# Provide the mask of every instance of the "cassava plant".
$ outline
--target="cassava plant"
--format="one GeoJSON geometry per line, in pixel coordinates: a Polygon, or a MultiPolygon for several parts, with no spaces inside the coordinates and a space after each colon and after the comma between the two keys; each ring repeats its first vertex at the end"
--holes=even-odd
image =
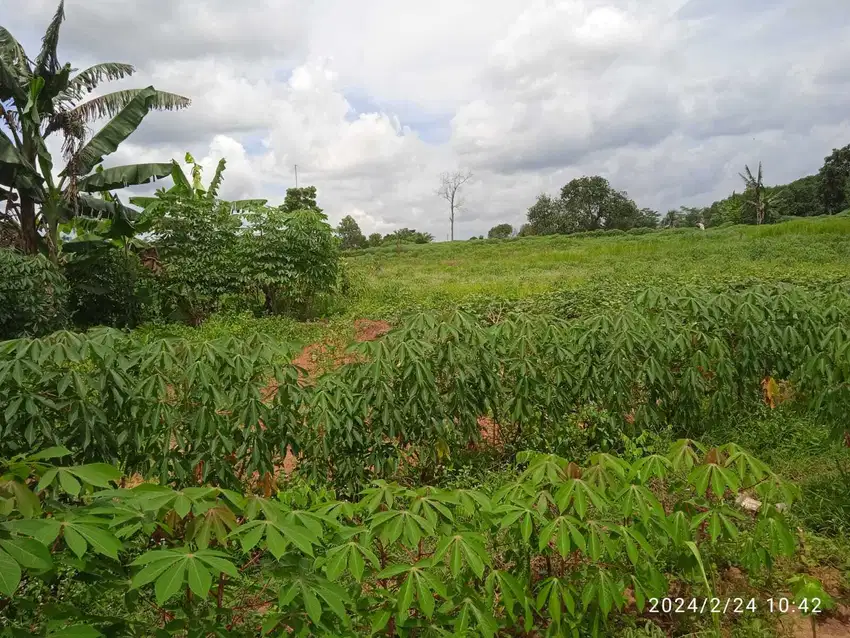
{"type": "Polygon", "coordinates": [[[680,440],[665,454],[646,456],[632,463],[601,453],[583,468],[553,454],[524,453],[515,469],[487,489],[408,488],[382,480],[363,490],[356,501],[339,500],[331,491],[296,486],[266,497],[206,486],[176,489],[152,482],[120,489],[121,473],[108,464],[61,465],[70,451],[57,447],[0,462],[0,603],[9,629],[31,635],[71,635],[244,636],[290,634],[302,636],[552,635],[604,635],[621,614],[645,612],[650,598],[665,596],[673,588],[694,597],[712,596],[710,578],[719,567],[707,559],[734,546],[740,567],[753,574],[794,552],[794,538],[778,505],[792,507],[798,491],[734,443],[709,450],[690,440],[680,440]],[[734,502],[740,493],[757,495],[762,505],[755,513],[739,509],[734,502]]]}

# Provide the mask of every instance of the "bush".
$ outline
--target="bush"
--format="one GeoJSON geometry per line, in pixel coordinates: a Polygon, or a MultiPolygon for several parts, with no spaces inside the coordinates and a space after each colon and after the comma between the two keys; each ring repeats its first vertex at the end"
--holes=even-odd
{"type": "Polygon", "coordinates": [[[337,281],[339,253],[338,243],[325,215],[315,210],[287,211],[282,208],[254,207],[243,215],[235,215],[230,204],[205,200],[176,202],[156,222],[157,246],[164,265],[164,279],[167,311],[171,318],[185,320],[195,326],[216,310],[286,313],[304,318],[312,316],[333,291],[337,281]]]}
{"type": "Polygon", "coordinates": [[[239,237],[239,257],[245,285],[262,293],[265,299],[265,309],[269,314],[285,313],[307,318],[312,316],[322,297],[331,293],[337,282],[339,266],[339,248],[325,214],[310,210],[304,210],[288,213],[278,209],[265,209],[246,216],[251,228],[239,237]]]}
{"type": "Polygon", "coordinates": [[[10,339],[26,335],[37,336],[59,329],[65,325],[68,296],[67,284],[59,269],[45,257],[39,255],[34,257],[23,255],[17,251],[0,248],[0,339],[10,339]]]}
{"type": "Polygon", "coordinates": [[[155,309],[145,313],[145,305],[156,306],[156,301],[152,298],[155,288],[152,273],[143,267],[138,257],[132,253],[126,253],[116,246],[104,245],[85,253],[72,254],[64,267],[64,272],[70,288],[70,300],[69,311],[74,324],[82,328],[100,325],[119,327],[133,327],[157,314],[155,309]]]}
{"type": "Polygon", "coordinates": [[[169,318],[185,320],[195,325],[220,307],[221,300],[225,295],[243,293],[244,285],[240,283],[239,264],[236,258],[236,249],[241,222],[227,203],[204,200],[184,200],[176,199],[160,212],[153,225],[158,253],[163,263],[164,309],[169,318]]]}
{"type": "MultiPolygon", "coordinates": [[[[798,548],[790,524],[776,504],[795,505],[799,491],[735,443],[709,448],[685,439],[656,454],[631,460],[600,453],[582,466],[555,455],[522,452],[510,475],[495,476],[482,488],[444,490],[425,485],[415,489],[379,481],[362,491],[358,500],[342,500],[329,489],[297,483],[277,493],[270,473],[237,492],[197,486],[182,491],[162,484],[110,490],[124,482],[121,472],[107,464],[76,466],[60,463],[65,451],[55,448],[10,460],[0,459],[0,493],[6,505],[0,513],[0,592],[14,601],[3,613],[20,629],[10,635],[41,636],[40,626],[75,622],[52,636],[149,635],[155,636],[193,635],[241,636],[270,635],[315,636],[399,636],[612,635],[626,616],[658,610],[658,599],[677,591],[705,597],[713,591],[706,574],[718,574],[726,560],[753,580],[769,575],[778,558],[794,556],[798,548]],[[751,517],[736,512],[734,499],[753,492],[765,505],[751,517]],[[130,622],[134,632],[108,632],[130,622]]],[[[817,581],[809,583],[811,597],[827,598],[817,581]]],[[[719,635],[719,615],[714,613],[715,635],[719,635]]]]}

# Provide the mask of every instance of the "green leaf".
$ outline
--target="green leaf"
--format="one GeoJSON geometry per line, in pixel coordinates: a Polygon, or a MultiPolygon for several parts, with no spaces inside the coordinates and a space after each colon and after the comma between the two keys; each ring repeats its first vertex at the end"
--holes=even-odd
{"type": "Polygon", "coordinates": [[[302,585],[301,591],[307,613],[311,620],[317,624],[321,622],[322,609],[320,601],[310,588],[302,585]]]}
{"type": "Polygon", "coordinates": [[[187,566],[189,587],[195,594],[202,598],[206,598],[212,585],[212,576],[206,568],[202,565],[198,559],[190,559],[187,566]]]}
{"type": "Polygon", "coordinates": [[[26,568],[41,571],[45,571],[53,568],[53,560],[47,547],[35,540],[19,538],[20,539],[0,539],[0,546],[22,566],[26,568]]]}
{"type": "Polygon", "coordinates": [[[235,566],[229,561],[225,559],[217,553],[214,554],[208,551],[195,552],[195,556],[214,569],[216,574],[222,572],[233,578],[239,578],[239,572],[235,566]]]}
{"type": "Polygon", "coordinates": [[[121,474],[118,469],[110,465],[103,463],[95,463],[86,465],[67,468],[67,470],[82,480],[86,483],[94,486],[107,488],[111,487],[110,482],[118,482],[121,478],[121,474]]]}
{"type": "Polygon", "coordinates": [[[175,499],[173,507],[175,511],[181,519],[185,518],[191,510],[192,504],[191,500],[183,494],[178,494],[175,499]]]}
{"type": "Polygon", "coordinates": [[[5,552],[0,549],[0,592],[12,598],[21,580],[21,570],[17,562],[5,552]]]}
{"type": "Polygon", "coordinates": [[[410,572],[404,581],[401,586],[398,593],[398,613],[400,617],[406,615],[411,606],[414,595],[414,581],[413,572],[410,572]]]}
{"type": "Polygon", "coordinates": [[[175,563],[170,567],[156,580],[155,587],[156,600],[158,605],[162,605],[179,591],[182,586],[186,569],[186,561],[180,561],[175,563]]]}
{"type": "Polygon", "coordinates": [[[135,131],[155,103],[157,92],[152,85],[137,92],[133,98],[79,151],[73,160],[73,164],[78,175],[88,175],[97,164],[102,162],[104,157],[116,151],[121,143],[135,131]]]}
{"type": "Polygon", "coordinates": [[[266,544],[268,549],[278,561],[286,552],[286,542],[274,525],[268,525],[266,532],[266,544]]]}
{"type": "Polygon", "coordinates": [[[11,531],[31,537],[43,544],[48,545],[54,541],[58,536],[62,528],[62,524],[54,519],[24,519],[4,522],[3,526],[11,531]]]}
{"type": "Polygon", "coordinates": [[[81,484],[66,470],[63,469],[59,471],[59,481],[60,485],[65,492],[73,496],[78,496],[81,489],[81,484]]]}
{"type": "MultiPolygon", "coordinates": [[[[79,524],[75,523],[73,526],[74,530],[82,536],[92,548],[96,552],[114,559],[118,561],[118,553],[122,548],[122,543],[109,532],[88,524],[79,524]]],[[[66,527],[66,536],[69,531],[66,527]]]]}
{"type": "Polygon", "coordinates": [[[129,186],[144,184],[170,176],[172,171],[172,163],[157,163],[126,165],[108,168],[79,180],[77,184],[78,190],[84,192],[97,192],[117,190],[129,186]]]}
{"type": "Polygon", "coordinates": [[[435,604],[434,598],[423,579],[417,579],[417,595],[419,602],[419,606],[425,615],[429,619],[433,616],[435,604]]]}
{"type": "Polygon", "coordinates": [[[62,446],[55,446],[43,450],[30,457],[30,460],[37,461],[59,458],[71,455],[71,451],[62,446]]]}
{"type": "Polygon", "coordinates": [[[58,468],[52,468],[47,470],[41,478],[37,486],[36,491],[41,492],[52,484],[58,473],[58,468]]]}
{"type": "Polygon", "coordinates": [[[183,558],[166,558],[147,565],[132,578],[130,588],[136,589],[152,582],[162,574],[166,570],[177,562],[183,558]]]}
{"type": "Polygon", "coordinates": [[[67,545],[79,558],[82,558],[87,549],[87,542],[74,528],[66,525],[64,528],[64,538],[67,545]]]}

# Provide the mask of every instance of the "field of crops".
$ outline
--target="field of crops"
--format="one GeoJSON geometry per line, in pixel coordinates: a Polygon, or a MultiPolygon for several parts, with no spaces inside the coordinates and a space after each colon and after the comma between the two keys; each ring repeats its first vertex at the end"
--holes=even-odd
{"type": "Polygon", "coordinates": [[[850,406],[850,218],[838,215],[763,226],[578,237],[550,237],[377,248],[345,257],[346,290],[325,319],[311,321],[218,314],[197,327],[159,324],[123,331],[102,328],[0,342],[0,629],[15,635],[67,635],[534,636],[849,635],[844,615],[850,600],[850,450],[845,433],[850,406]]]}

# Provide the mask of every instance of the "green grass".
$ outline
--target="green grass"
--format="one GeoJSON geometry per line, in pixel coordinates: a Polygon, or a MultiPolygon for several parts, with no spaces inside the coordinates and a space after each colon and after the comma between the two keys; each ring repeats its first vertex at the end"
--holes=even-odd
{"type": "Polygon", "coordinates": [[[350,253],[345,260],[360,295],[349,307],[350,314],[367,316],[392,314],[395,309],[410,307],[443,308],[477,298],[508,300],[524,299],[552,291],[577,290],[600,281],[632,282],[637,284],[673,282],[704,284],[740,281],[750,279],[812,283],[850,278],[850,218],[835,216],[795,220],[768,226],[735,226],[716,230],[675,229],[634,236],[624,233],[587,237],[554,236],[445,243],[383,247],[350,253]]]}

